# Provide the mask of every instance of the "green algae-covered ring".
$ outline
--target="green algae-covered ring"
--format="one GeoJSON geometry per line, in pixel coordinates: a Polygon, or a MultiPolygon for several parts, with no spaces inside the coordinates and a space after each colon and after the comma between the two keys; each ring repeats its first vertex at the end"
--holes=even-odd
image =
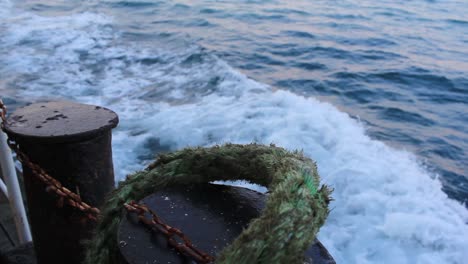
{"type": "Polygon", "coordinates": [[[168,186],[208,182],[223,180],[244,180],[267,187],[269,192],[265,208],[260,216],[252,221],[240,235],[216,257],[216,263],[228,263],[232,264],[247,263],[303,263],[304,253],[315,238],[318,231],[328,215],[331,189],[324,185],[320,186],[320,180],[315,163],[300,152],[291,152],[272,145],[268,146],[253,144],[246,145],[229,144],[207,148],[189,148],[159,156],[157,160],[146,169],[129,176],[126,181],[120,183],[118,188],[111,193],[102,210],[102,215],[95,231],[95,237],[88,244],[85,264],[116,264],[118,255],[117,234],[124,203],[134,200],[140,200],[149,195],[168,186]]]}

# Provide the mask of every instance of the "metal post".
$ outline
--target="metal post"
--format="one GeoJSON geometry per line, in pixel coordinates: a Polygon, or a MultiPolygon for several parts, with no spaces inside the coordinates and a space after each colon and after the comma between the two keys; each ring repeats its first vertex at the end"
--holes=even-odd
{"type": "MultiPolygon", "coordinates": [[[[80,195],[82,200],[90,205],[98,207],[102,204],[107,193],[114,188],[114,178],[111,145],[111,129],[117,126],[118,116],[110,110],[102,107],[66,102],[51,102],[34,104],[18,110],[8,117],[6,128],[8,135],[18,143],[21,149],[29,158],[33,162],[39,165],[50,175],[59,181],[68,189],[80,195]]],[[[57,196],[46,192],[46,187],[42,182],[38,181],[31,169],[23,164],[24,179],[35,250],[39,264],[60,263],[78,264],[82,262],[84,251],[83,240],[90,239],[95,223],[91,221],[84,221],[83,213],[75,208],[65,205],[61,208],[61,203],[57,196]]]]}
{"type": "MultiPolygon", "coordinates": [[[[0,130],[0,164],[2,171],[2,175],[4,176],[5,184],[0,181],[0,186],[2,190],[8,198],[14,220],[19,238],[19,242],[23,244],[32,241],[31,233],[23,202],[23,200],[16,173],[16,169],[13,162],[12,155],[11,151],[7,144],[6,139],[6,135],[0,130]]],[[[0,118],[0,127],[2,122],[0,118]]]]}
{"type": "Polygon", "coordinates": [[[7,199],[9,197],[8,192],[8,190],[5,184],[1,179],[0,182],[0,189],[7,199]]]}
{"type": "MultiPolygon", "coordinates": [[[[165,223],[182,231],[198,249],[210,255],[215,256],[235,239],[247,227],[251,220],[259,216],[265,207],[266,195],[247,189],[239,187],[208,184],[193,184],[173,187],[168,187],[163,190],[159,190],[137,202],[147,206],[158,214],[165,223]]],[[[150,229],[141,222],[135,213],[127,213],[126,217],[121,218],[116,241],[118,245],[120,254],[117,258],[117,264],[165,263],[182,264],[193,263],[193,259],[178,252],[169,244],[166,236],[160,231],[150,232],[158,229],[150,229]]],[[[305,253],[303,263],[326,264],[335,264],[334,260],[325,247],[316,239],[305,253]]],[[[145,215],[146,219],[150,219],[150,215],[145,215]]]]}

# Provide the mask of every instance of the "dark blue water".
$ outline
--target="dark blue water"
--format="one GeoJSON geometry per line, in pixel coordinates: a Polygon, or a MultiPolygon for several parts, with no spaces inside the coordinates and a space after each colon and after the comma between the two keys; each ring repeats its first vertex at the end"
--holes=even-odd
{"type": "Polygon", "coordinates": [[[118,111],[122,121],[115,135],[114,154],[119,179],[132,170],[141,169],[157,152],[189,146],[231,142],[273,142],[288,148],[299,148],[316,160],[325,182],[336,188],[334,209],[320,237],[340,263],[463,263],[466,259],[468,213],[464,208],[468,199],[468,37],[467,1],[269,1],[265,0],[185,1],[22,1],[12,2],[0,0],[0,60],[0,93],[12,108],[40,100],[67,99],[104,105],[118,111]]]}

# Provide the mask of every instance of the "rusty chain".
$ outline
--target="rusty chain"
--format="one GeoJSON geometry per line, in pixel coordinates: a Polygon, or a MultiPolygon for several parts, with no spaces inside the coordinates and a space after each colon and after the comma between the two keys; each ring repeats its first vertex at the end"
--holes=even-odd
{"type": "MultiPolygon", "coordinates": [[[[8,146],[15,152],[17,158],[22,164],[27,166],[31,170],[33,175],[43,183],[46,185],[46,192],[51,193],[55,193],[59,198],[57,202],[57,207],[62,207],[65,203],[83,212],[88,220],[97,221],[97,218],[100,214],[100,210],[82,201],[81,197],[64,186],[57,180],[51,176],[43,169],[38,165],[32,162],[26,154],[22,152],[18,143],[8,137],[7,142],[8,146]]],[[[7,121],[6,117],[7,113],[7,108],[0,97],[0,117],[2,121],[1,130],[6,133],[5,125],[7,121]]]]}
{"type": "MultiPolygon", "coordinates": [[[[57,202],[57,207],[62,207],[65,203],[83,212],[88,219],[95,221],[100,214],[100,210],[82,201],[81,197],[64,186],[57,180],[51,176],[37,164],[33,163],[25,153],[20,148],[19,144],[8,136],[7,141],[8,146],[15,152],[18,160],[29,168],[34,176],[47,186],[45,191],[51,193],[55,193],[59,198],[57,202]]],[[[130,212],[137,213],[140,221],[144,224],[160,232],[166,236],[170,245],[183,254],[190,257],[199,263],[210,263],[214,261],[213,257],[197,249],[188,238],[181,231],[166,224],[152,211],[146,206],[137,204],[133,201],[123,206],[130,212]],[[150,213],[153,219],[149,220],[144,217],[145,213],[150,213]],[[177,242],[175,237],[179,237],[184,243],[177,242]]],[[[7,108],[0,97],[0,118],[2,121],[0,129],[6,134],[5,124],[7,123],[7,108]]]]}
{"type": "Polygon", "coordinates": [[[178,251],[183,254],[191,258],[197,262],[202,264],[211,263],[215,260],[212,256],[196,248],[187,236],[183,232],[176,228],[170,226],[162,221],[160,217],[156,215],[153,211],[146,206],[141,204],[136,203],[135,201],[131,201],[131,202],[124,204],[124,206],[128,212],[136,213],[140,222],[141,222],[152,230],[157,231],[161,233],[167,237],[168,243],[178,251]],[[146,218],[145,215],[147,213],[151,215],[151,219],[146,218]],[[182,242],[178,242],[175,237],[178,237],[182,242]]]}

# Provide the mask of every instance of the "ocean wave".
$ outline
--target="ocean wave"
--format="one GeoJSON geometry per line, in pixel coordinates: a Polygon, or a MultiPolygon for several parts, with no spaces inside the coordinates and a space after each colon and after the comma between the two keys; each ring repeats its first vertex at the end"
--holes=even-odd
{"type": "MultiPolygon", "coordinates": [[[[330,217],[318,236],[339,263],[464,263],[468,257],[468,211],[459,203],[448,198],[441,188],[441,183],[409,152],[397,150],[369,137],[363,125],[330,104],[282,90],[277,90],[251,79],[234,69],[207,50],[178,36],[157,39],[148,46],[123,40],[122,33],[113,24],[113,18],[89,11],[69,16],[42,17],[19,9],[1,14],[3,20],[16,21],[7,25],[7,33],[0,44],[1,74],[13,76],[7,85],[15,88],[13,97],[31,100],[63,98],[105,106],[117,111],[121,119],[120,127],[114,131],[114,155],[117,180],[123,180],[126,174],[143,168],[151,159],[152,153],[177,149],[190,146],[209,146],[226,142],[275,144],[290,149],[302,149],[306,155],[316,160],[323,181],[335,189],[330,217]]],[[[384,74],[375,78],[407,78],[384,74]]]]}

